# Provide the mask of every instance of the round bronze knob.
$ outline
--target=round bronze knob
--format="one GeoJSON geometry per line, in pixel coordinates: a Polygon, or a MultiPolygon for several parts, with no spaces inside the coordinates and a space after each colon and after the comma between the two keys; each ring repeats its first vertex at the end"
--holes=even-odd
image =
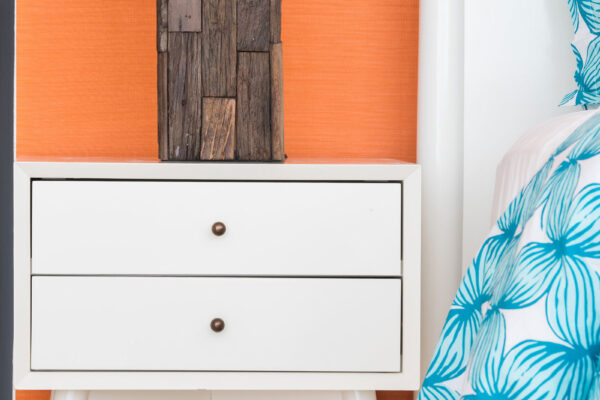
{"type": "Polygon", "coordinates": [[[216,318],[212,320],[210,325],[212,330],[217,333],[223,331],[225,327],[225,322],[220,318],[216,318]]]}
{"type": "Polygon", "coordinates": [[[215,222],[212,226],[212,230],[213,234],[217,236],[221,236],[225,234],[226,230],[226,227],[224,223],[220,222],[215,222]]]}

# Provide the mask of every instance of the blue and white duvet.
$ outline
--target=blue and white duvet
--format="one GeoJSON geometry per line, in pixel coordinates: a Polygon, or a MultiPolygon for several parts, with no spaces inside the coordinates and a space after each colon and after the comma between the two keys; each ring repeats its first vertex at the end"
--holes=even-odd
{"type": "Polygon", "coordinates": [[[600,399],[600,114],[591,117],[571,134],[513,201],[498,221],[465,275],[452,305],[419,396],[420,400],[455,399],[513,400],[566,399],[573,400],[600,399]]]}

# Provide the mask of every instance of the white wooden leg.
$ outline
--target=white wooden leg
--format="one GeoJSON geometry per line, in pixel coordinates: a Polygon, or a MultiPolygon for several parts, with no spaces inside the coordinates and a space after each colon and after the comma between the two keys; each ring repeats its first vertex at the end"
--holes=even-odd
{"type": "Polygon", "coordinates": [[[342,400],[376,400],[376,395],[375,391],[346,391],[342,392],[342,400]]]}
{"type": "Polygon", "coordinates": [[[211,393],[208,391],[198,390],[200,391],[91,391],[88,400],[211,400],[211,393]]]}
{"type": "MultiPolygon", "coordinates": [[[[212,391],[212,400],[359,400],[358,398],[352,397],[346,398],[342,396],[344,392],[338,391],[212,391]]],[[[351,394],[356,392],[347,392],[351,394]]]]}
{"type": "Polygon", "coordinates": [[[51,400],[88,400],[89,392],[87,391],[53,391],[51,396],[51,400]]]}

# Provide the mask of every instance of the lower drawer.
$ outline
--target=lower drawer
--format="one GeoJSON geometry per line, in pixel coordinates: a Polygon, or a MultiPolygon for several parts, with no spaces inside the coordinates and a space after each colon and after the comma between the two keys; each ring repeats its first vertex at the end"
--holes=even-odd
{"type": "Polygon", "coordinates": [[[131,277],[62,277],[38,276],[32,278],[32,323],[31,366],[33,370],[162,371],[258,371],[399,372],[401,363],[401,279],[233,278],[131,277]],[[217,319],[224,321],[224,329],[218,333],[219,324],[210,324],[217,319]]]}

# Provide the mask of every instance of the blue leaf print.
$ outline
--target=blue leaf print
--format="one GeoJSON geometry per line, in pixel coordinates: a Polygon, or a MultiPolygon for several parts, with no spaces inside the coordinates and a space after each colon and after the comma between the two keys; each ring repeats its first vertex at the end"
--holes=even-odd
{"type": "Polygon", "coordinates": [[[494,270],[492,287],[493,291],[490,303],[493,308],[513,308],[512,294],[507,290],[512,284],[513,276],[515,272],[517,255],[517,250],[520,236],[515,236],[507,245],[505,250],[496,264],[496,268],[494,270]]]}
{"type": "Polygon", "coordinates": [[[581,161],[589,159],[596,156],[596,155],[600,154],[600,127],[597,127],[590,131],[589,131],[587,135],[579,140],[577,144],[575,144],[570,154],[569,153],[569,158],[574,160],[581,161]]]}
{"type": "Polygon", "coordinates": [[[559,105],[560,106],[564,105],[571,102],[571,100],[575,99],[574,102],[575,105],[581,104],[582,97],[581,86],[580,82],[583,82],[582,74],[583,66],[583,60],[580,52],[578,48],[571,43],[571,48],[576,59],[576,69],[574,75],[574,79],[578,87],[579,88],[565,95],[559,105]]]}
{"type": "Polygon", "coordinates": [[[461,375],[465,370],[473,340],[481,322],[481,312],[475,309],[453,308],[450,312],[442,332],[442,337],[437,346],[435,351],[435,355],[425,379],[423,386],[432,386],[455,378],[461,375]]]}
{"type": "Polygon", "coordinates": [[[534,176],[522,191],[521,197],[523,198],[521,203],[522,205],[521,219],[519,222],[520,229],[522,229],[538,207],[544,191],[544,187],[554,163],[554,159],[550,158],[544,165],[534,176]]]}
{"type": "Polygon", "coordinates": [[[591,356],[596,346],[600,346],[600,286],[600,280],[597,273],[591,271],[585,263],[577,258],[565,257],[559,277],[552,286],[548,295],[546,311],[548,323],[556,335],[561,339],[591,356]]]}
{"type": "Polygon", "coordinates": [[[489,282],[490,266],[491,262],[486,262],[486,254],[482,251],[476,259],[472,263],[462,281],[456,296],[453,302],[453,306],[469,309],[474,308],[480,310],[483,303],[489,299],[489,282]]]}
{"type": "Polygon", "coordinates": [[[600,130],[600,114],[593,115],[571,133],[563,143],[561,143],[553,153],[551,160],[559,155],[579,141],[596,131],[600,130]]]}
{"type": "Polygon", "coordinates": [[[575,98],[578,93],[578,90],[575,90],[565,95],[559,104],[559,106],[562,106],[567,104],[572,100],[575,98]]]}
{"type": "Polygon", "coordinates": [[[471,382],[473,388],[477,393],[492,394],[497,392],[496,382],[504,352],[506,327],[504,318],[497,308],[493,308],[488,311],[479,331],[477,335],[473,350],[474,355],[472,363],[471,382]]]}
{"type": "Polygon", "coordinates": [[[554,247],[551,243],[537,243],[533,242],[526,245],[523,249],[518,258],[514,272],[511,277],[511,284],[508,289],[510,296],[510,302],[505,301],[503,305],[506,308],[520,308],[529,306],[537,302],[548,290],[557,275],[559,271],[559,261],[553,251],[554,247]]]}
{"type": "Polygon", "coordinates": [[[461,397],[458,392],[451,390],[443,386],[435,385],[430,386],[424,386],[419,394],[418,399],[421,400],[425,399],[432,400],[457,400],[461,397]]]}
{"type": "Polygon", "coordinates": [[[600,399],[600,360],[596,359],[596,369],[594,377],[594,381],[590,393],[589,398],[592,399],[597,400],[595,399],[600,399]]]}
{"type": "Polygon", "coordinates": [[[568,211],[580,174],[580,166],[576,159],[568,159],[560,164],[548,181],[544,197],[545,204],[542,209],[542,227],[546,232],[551,241],[555,241],[564,236],[566,229],[566,220],[568,217],[568,211]]]}
{"type": "Polygon", "coordinates": [[[525,191],[521,191],[517,197],[511,202],[503,214],[501,215],[496,224],[506,239],[512,239],[517,231],[519,224],[521,220],[521,215],[523,210],[524,192],[525,191]]]}
{"type": "Polygon", "coordinates": [[[570,248],[570,252],[581,257],[600,258],[600,184],[590,184],[581,190],[576,199],[573,207],[570,212],[568,229],[566,232],[566,240],[570,248]]]}
{"type": "Polygon", "coordinates": [[[480,400],[540,400],[545,399],[600,400],[600,222],[600,182],[589,180],[600,176],[597,161],[600,157],[600,113],[581,124],[556,150],[552,156],[512,202],[498,221],[493,234],[488,237],[464,278],[453,303],[420,395],[421,400],[459,399],[480,400]],[[537,324],[521,324],[530,314],[542,322],[543,342],[532,336],[537,324]],[[583,187],[582,176],[590,183],[583,187]]]}
{"type": "Polygon", "coordinates": [[[576,34],[579,28],[579,20],[578,1],[576,0],[568,0],[570,14],[574,28],[576,34]]]}
{"type": "MultiPolygon", "coordinates": [[[[575,262],[568,258],[574,255],[591,257],[600,255],[600,185],[595,184],[584,188],[577,198],[572,208],[569,212],[558,206],[556,212],[566,215],[564,219],[554,218],[566,227],[554,228],[549,223],[548,237],[555,240],[550,243],[540,243],[532,242],[525,245],[520,254],[513,273],[510,278],[511,283],[507,290],[508,294],[501,307],[505,308],[526,307],[536,302],[546,293],[564,264],[575,262]]],[[[554,201],[564,206],[559,200],[554,201]]]]}
{"type": "MultiPolygon", "coordinates": [[[[576,4],[570,4],[570,8],[572,9],[574,6],[579,8],[579,13],[581,17],[585,22],[590,32],[596,34],[600,34],[600,1],[596,0],[568,0],[576,4]]],[[[577,31],[578,26],[574,21],[575,30],[577,31]]],[[[571,14],[573,18],[573,11],[571,10],[571,14]]]]}
{"type": "MultiPolygon", "coordinates": [[[[475,334],[479,329],[482,319],[481,306],[490,299],[491,287],[491,267],[497,263],[506,246],[506,235],[502,233],[487,240],[462,281],[444,326],[440,340],[437,345],[432,362],[423,383],[423,390],[427,389],[427,394],[442,391],[445,396],[453,391],[446,391],[441,383],[458,377],[465,371],[471,348],[475,339],[475,334]]],[[[438,393],[436,398],[447,398],[438,393]]]]}
{"type": "Polygon", "coordinates": [[[523,341],[511,349],[503,362],[500,373],[499,393],[503,394],[497,398],[516,400],[537,400],[548,399],[580,400],[585,399],[589,392],[593,375],[593,365],[592,360],[587,354],[572,348],[557,343],[532,341],[523,341]]]}
{"type": "Polygon", "coordinates": [[[572,48],[577,60],[577,68],[574,76],[578,89],[575,96],[575,104],[584,104],[597,103],[598,96],[600,95],[600,36],[593,39],[588,45],[585,63],[579,51],[574,45],[572,48]]]}
{"type": "Polygon", "coordinates": [[[506,232],[502,232],[501,234],[490,237],[485,242],[479,254],[473,261],[465,276],[462,281],[453,304],[463,307],[475,307],[480,309],[482,304],[490,299],[492,291],[492,286],[493,270],[500,260],[514,237],[506,232]]]}

